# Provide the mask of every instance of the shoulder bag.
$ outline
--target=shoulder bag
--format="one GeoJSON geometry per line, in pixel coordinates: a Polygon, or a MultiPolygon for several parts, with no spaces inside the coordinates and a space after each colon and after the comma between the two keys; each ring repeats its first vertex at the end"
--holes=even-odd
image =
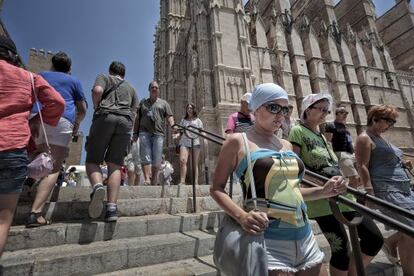
{"type": "MultiPolygon", "coordinates": [[[[225,214],[221,222],[218,230],[216,236],[213,255],[214,263],[221,272],[228,276],[264,276],[268,275],[268,263],[265,242],[263,232],[259,235],[252,235],[243,230],[241,226],[229,215],[225,214]]],[[[248,166],[248,174],[250,178],[250,184],[252,197],[255,208],[257,211],[257,199],[249,149],[245,133],[242,133],[248,166]]]]}
{"type": "Polygon", "coordinates": [[[47,151],[39,154],[29,163],[27,167],[28,171],[28,177],[38,180],[50,174],[53,170],[53,159],[51,155],[51,152],[47,136],[45,129],[43,120],[41,110],[38,103],[38,99],[34,84],[34,78],[32,73],[30,73],[33,95],[34,93],[35,102],[37,106],[41,123],[42,130],[45,137],[45,141],[47,146],[47,151]]]}

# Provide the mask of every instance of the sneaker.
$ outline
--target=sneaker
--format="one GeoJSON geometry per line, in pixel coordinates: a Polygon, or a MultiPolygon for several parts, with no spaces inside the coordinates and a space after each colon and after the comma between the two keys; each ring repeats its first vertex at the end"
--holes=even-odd
{"type": "Polygon", "coordinates": [[[105,190],[103,185],[101,184],[96,184],[93,189],[92,193],[91,194],[91,200],[89,206],[89,216],[94,219],[100,217],[101,214],[103,209],[103,202],[105,195],[105,190]]]}
{"type": "Polygon", "coordinates": [[[105,218],[107,222],[116,222],[118,218],[117,211],[117,207],[115,206],[110,208],[107,207],[106,212],[105,218]]]}

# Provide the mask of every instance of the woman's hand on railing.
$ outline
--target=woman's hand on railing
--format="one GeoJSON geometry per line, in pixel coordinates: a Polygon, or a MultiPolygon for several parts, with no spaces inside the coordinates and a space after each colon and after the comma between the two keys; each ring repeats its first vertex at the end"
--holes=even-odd
{"type": "Polygon", "coordinates": [[[403,164],[406,169],[411,170],[413,169],[413,165],[411,161],[412,160],[402,160],[403,164]]]}
{"type": "Polygon", "coordinates": [[[254,235],[258,235],[262,233],[268,226],[269,220],[266,213],[258,211],[253,211],[253,210],[247,213],[246,213],[240,217],[239,222],[239,223],[244,230],[250,234],[254,235]]]}
{"type": "Polygon", "coordinates": [[[324,184],[322,192],[326,197],[331,197],[336,196],[343,193],[347,191],[348,182],[346,179],[341,176],[333,176],[324,184]]]}

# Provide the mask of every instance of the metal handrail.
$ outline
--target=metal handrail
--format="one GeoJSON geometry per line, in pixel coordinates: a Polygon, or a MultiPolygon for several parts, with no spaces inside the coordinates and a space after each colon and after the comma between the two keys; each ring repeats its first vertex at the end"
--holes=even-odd
{"type": "MultiPolygon", "coordinates": [[[[341,195],[335,196],[337,197],[328,198],[328,200],[332,200],[338,203],[341,203],[359,212],[364,215],[367,215],[389,226],[405,233],[410,236],[414,237],[414,228],[411,227],[392,218],[384,214],[353,201],[341,195]]],[[[319,185],[309,180],[303,179],[302,182],[306,184],[314,187],[319,185]]]]}
{"type": "Polygon", "coordinates": [[[212,136],[223,141],[225,140],[225,138],[211,132],[205,130],[201,128],[196,127],[191,125],[188,126],[189,128],[193,128],[201,132],[207,133],[207,134],[212,136]]]}
{"type": "MultiPolygon", "coordinates": [[[[349,230],[351,241],[352,250],[355,257],[355,262],[357,274],[359,276],[365,276],[366,274],[364,265],[362,257],[362,253],[359,241],[358,229],[358,225],[364,220],[362,215],[366,215],[372,218],[374,218],[382,222],[391,223],[394,228],[407,234],[414,237],[414,229],[409,226],[384,215],[364,206],[345,197],[340,195],[336,196],[337,197],[328,198],[329,204],[333,214],[336,219],[343,224],[339,226],[343,228],[343,225],[347,225],[349,230]],[[358,211],[355,217],[350,221],[346,218],[340,210],[337,202],[347,205],[352,205],[352,208],[358,211]]],[[[313,183],[313,182],[303,178],[302,182],[309,186],[316,187],[320,185],[313,183]]],[[[319,181],[322,180],[321,177],[317,177],[319,181]]]]}
{"type": "MultiPolygon", "coordinates": [[[[359,190],[351,187],[347,187],[347,191],[355,196],[359,199],[364,201],[368,201],[376,205],[381,207],[385,207],[396,213],[407,217],[414,220],[414,213],[412,213],[406,209],[405,209],[394,204],[388,202],[365,192],[359,190]]],[[[326,177],[313,172],[306,169],[306,173],[311,176],[318,178],[320,180],[325,182],[329,180],[330,179],[326,177]]]]}
{"type": "MultiPolygon", "coordinates": [[[[350,207],[364,215],[367,215],[389,226],[405,233],[413,237],[414,237],[414,229],[388,216],[373,210],[363,205],[353,201],[341,195],[327,200],[333,200],[338,203],[338,202],[350,207]]],[[[407,217],[407,218],[414,219],[414,215],[407,210],[396,205],[388,202],[366,193],[351,187],[347,187],[347,192],[348,192],[354,195],[359,199],[373,203],[379,206],[386,207],[391,211],[407,217]]],[[[192,130],[187,127],[178,124],[174,124],[178,127],[187,130],[221,146],[223,143],[205,135],[199,131],[209,134],[213,133],[194,127],[197,130],[192,130]]],[[[329,180],[329,178],[318,174],[308,170],[306,170],[306,174],[314,177],[321,181],[325,182],[329,180]]],[[[319,185],[303,178],[302,182],[312,186],[319,185]]],[[[215,134],[211,136],[213,136],[221,140],[225,140],[226,139],[215,134]]]]}

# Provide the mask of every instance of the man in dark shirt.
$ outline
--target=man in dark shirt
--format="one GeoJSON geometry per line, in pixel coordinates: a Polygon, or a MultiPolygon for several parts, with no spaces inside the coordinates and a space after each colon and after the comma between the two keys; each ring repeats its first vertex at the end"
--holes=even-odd
{"type": "Polygon", "coordinates": [[[86,170],[90,181],[93,187],[89,209],[89,214],[91,218],[96,218],[100,216],[103,208],[103,201],[105,194],[102,173],[100,165],[105,161],[108,166],[108,188],[106,209],[106,213],[105,217],[107,221],[112,222],[118,220],[117,211],[117,202],[121,180],[121,166],[123,165],[130,139],[138,102],[135,90],[125,79],[125,67],[121,62],[113,61],[109,68],[109,74],[101,74],[97,76],[92,91],[93,106],[95,111],[86,146],[87,153],[86,160],[86,170]]]}
{"type": "Polygon", "coordinates": [[[343,176],[349,178],[349,182],[351,186],[355,188],[359,186],[359,178],[358,173],[355,167],[355,158],[351,134],[347,129],[346,125],[345,125],[347,117],[349,113],[344,106],[338,106],[335,112],[336,117],[334,122],[327,123],[325,129],[325,136],[328,141],[332,143],[333,149],[338,158],[340,168],[342,172],[343,176]]]}

